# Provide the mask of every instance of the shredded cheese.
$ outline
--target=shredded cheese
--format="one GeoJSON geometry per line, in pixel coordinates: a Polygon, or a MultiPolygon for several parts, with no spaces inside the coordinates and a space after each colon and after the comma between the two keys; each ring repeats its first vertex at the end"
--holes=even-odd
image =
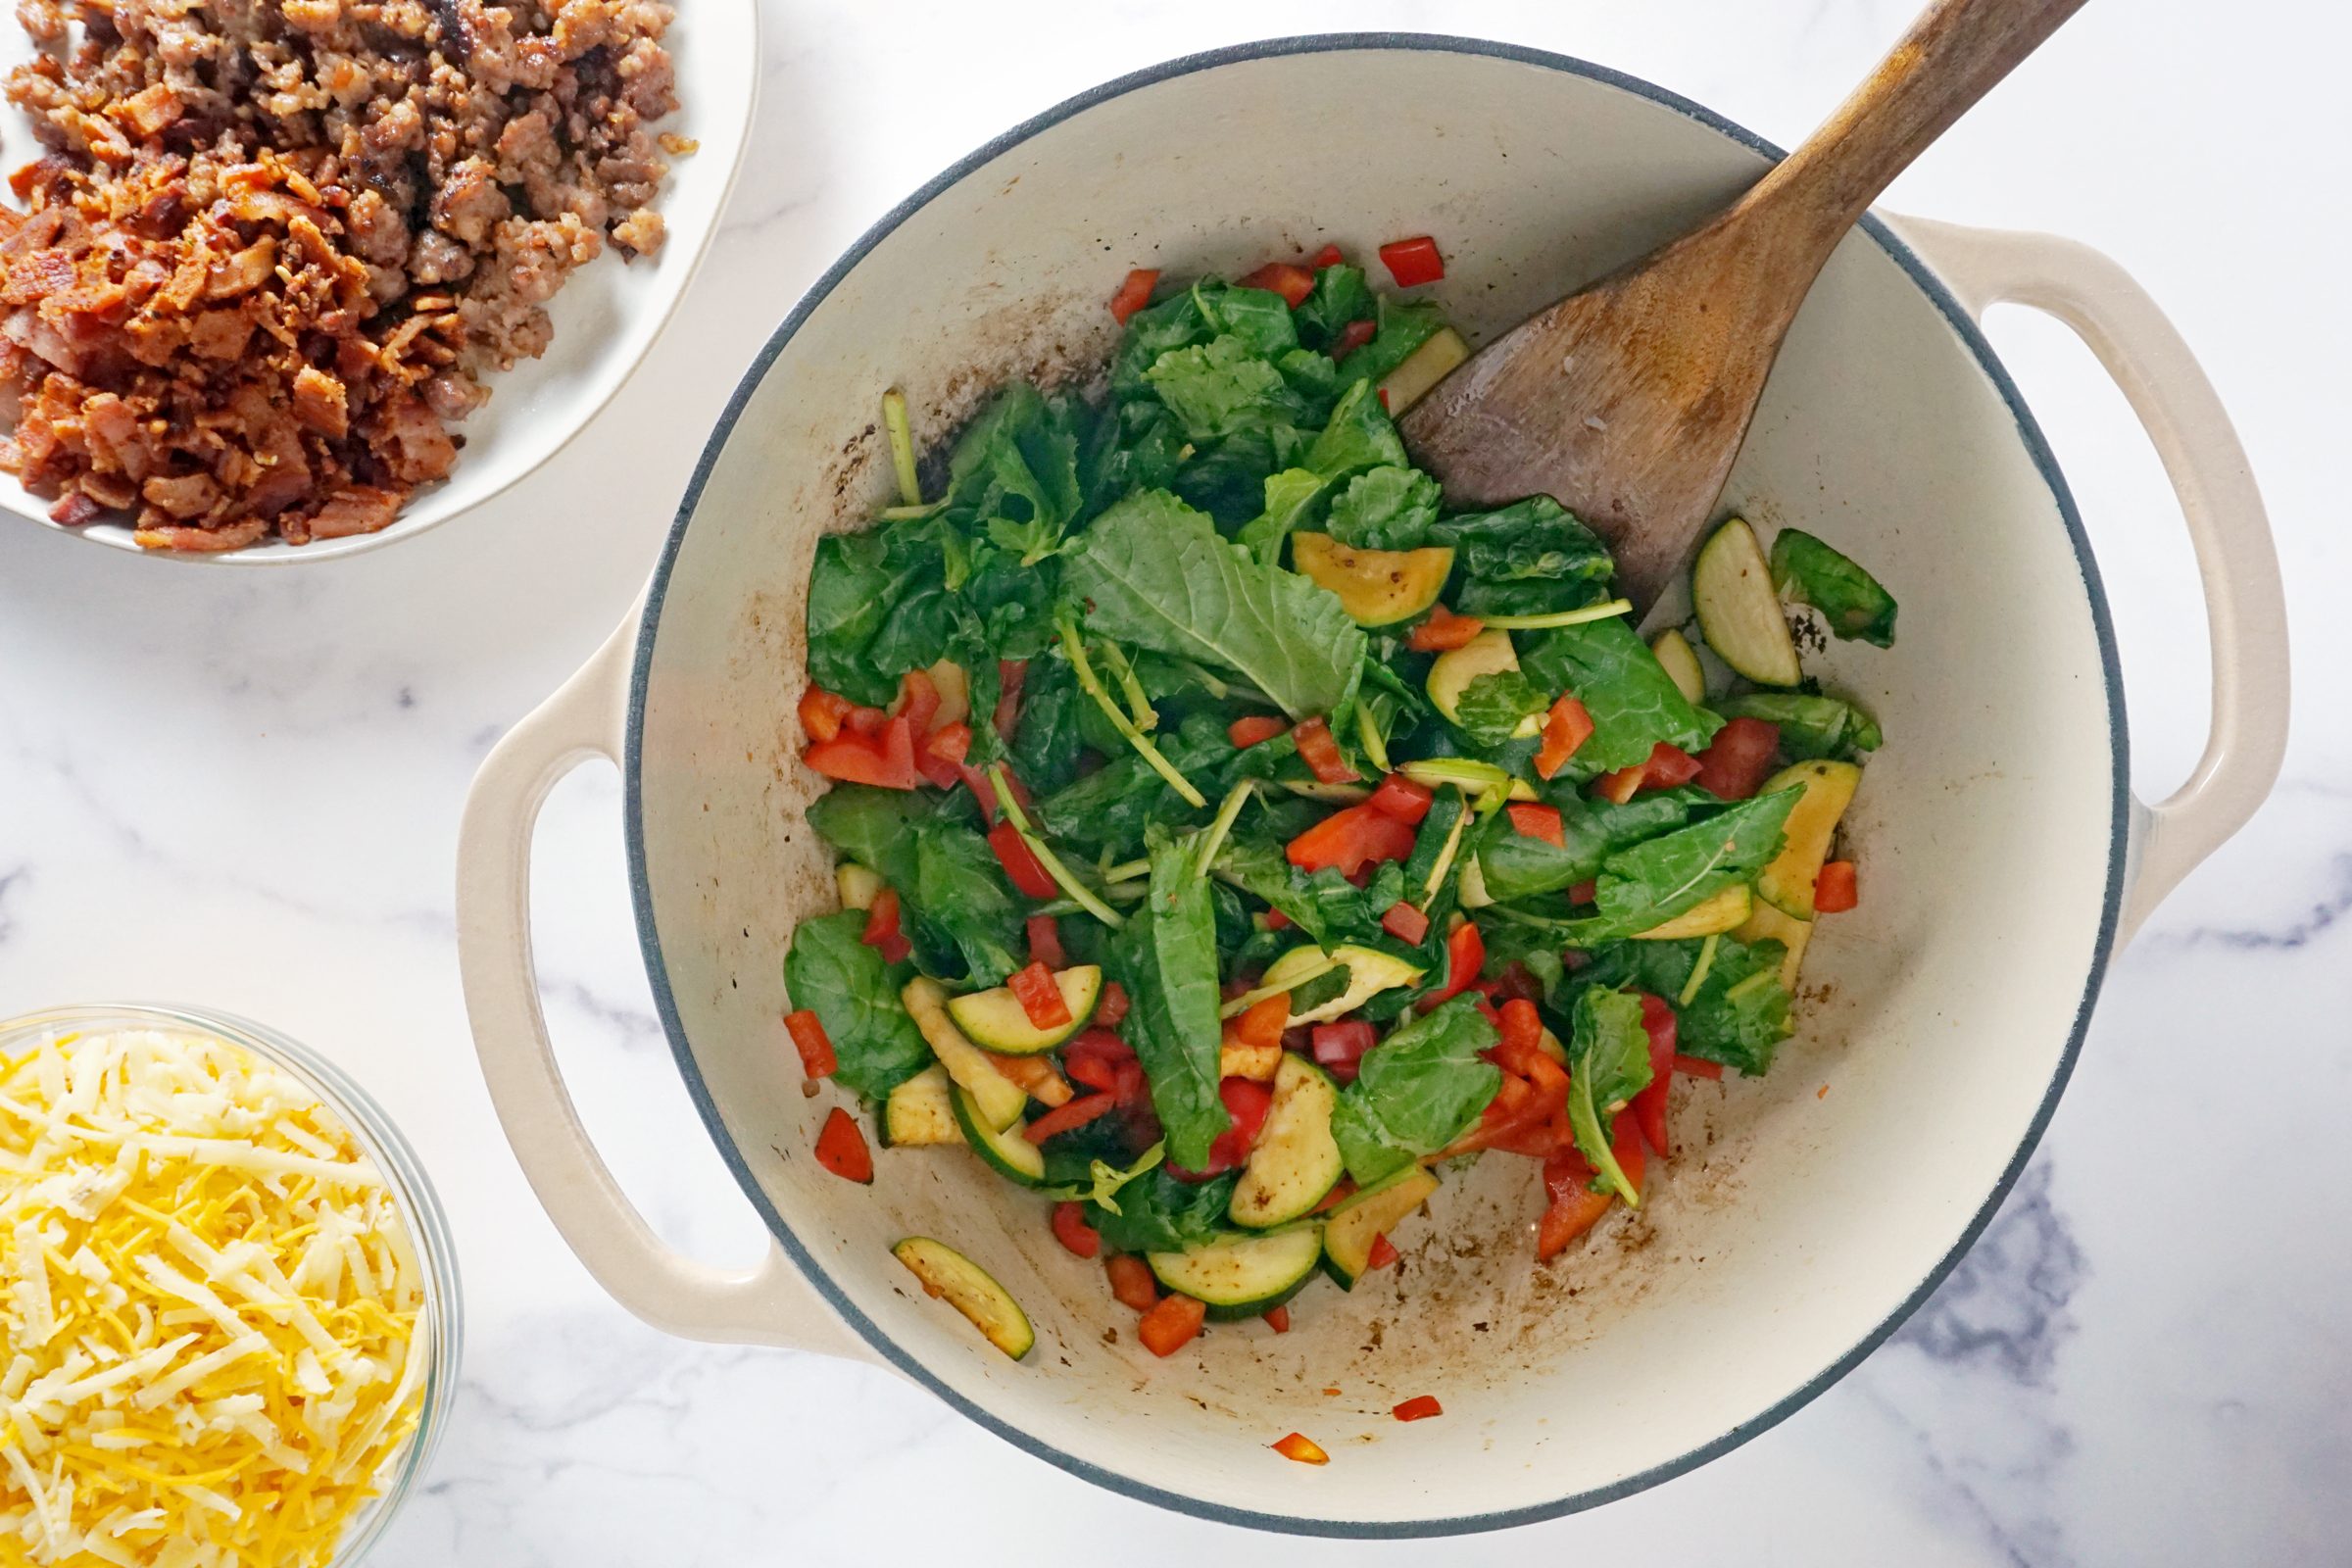
{"type": "Polygon", "coordinates": [[[54,1038],[0,1069],[0,1567],[322,1568],[419,1419],[428,1349],[419,1329],[423,1284],[412,1243],[387,1184],[340,1119],[291,1074],[222,1039],[193,1033],[141,1030],[54,1038]]]}

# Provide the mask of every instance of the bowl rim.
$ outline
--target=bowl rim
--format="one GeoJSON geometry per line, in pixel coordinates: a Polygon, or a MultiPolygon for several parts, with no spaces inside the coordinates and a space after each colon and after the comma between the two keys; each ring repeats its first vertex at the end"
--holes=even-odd
{"type": "Polygon", "coordinates": [[[446,1434],[462,1379],[464,1344],[463,1283],[446,1210],[418,1153],[389,1113],[344,1067],[287,1034],[236,1013],[196,1004],[137,1002],[98,1002],[43,1006],[0,1020],[0,1042],[34,1032],[96,1027],[138,1027],[213,1035],[290,1073],[341,1119],[364,1151],[384,1173],[417,1257],[422,1289],[427,1364],[415,1429],[379,1477],[380,1487],[351,1518],[336,1545],[329,1568],[359,1568],[425,1479],[446,1434]]]}
{"type": "MultiPolygon", "coordinates": [[[[741,14],[749,74],[742,115],[723,150],[726,162],[710,220],[690,241],[681,274],[653,314],[652,324],[634,353],[612,368],[606,384],[590,406],[540,452],[494,488],[446,512],[410,516],[408,504],[390,525],[372,532],[275,550],[251,548],[220,552],[148,550],[129,541],[56,522],[46,516],[0,500],[0,513],[119,554],[189,567],[267,569],[345,560],[414,538],[480,510],[533,478],[570,447],[608,410],[652,355],[699,275],[726,220],[746,160],[761,98],[763,49],[760,5],[747,2],[723,8],[741,14]]],[[[699,158],[720,149],[715,141],[705,137],[695,156],[699,158]]],[[[428,502],[434,491],[417,493],[428,502]]]]}
{"type": "Polygon", "coordinates": [[[661,552],[639,614],[625,717],[623,835],[639,943],[660,1019],[689,1095],[726,1164],[771,1234],[815,1292],[883,1360],[987,1430],[1022,1450],[1119,1494],[1218,1523],[1286,1534],[1338,1539],[1417,1539],[1486,1532],[1554,1519],[1638,1494],[1717,1458],[1788,1419],[1836,1384],[1901,1327],[1957,1266],[1993,1219],[2038,1146],[2079,1057],[2112,955],[2128,877],[2131,808],[2128,735],[2120,661],[2108,601],[2080,514],[2051,448],[2015,384],[1972,317],[1911,248],[1875,215],[1858,224],[1946,319],[2008,408],[2024,445],[2055,502],[2079,566],[2100,659],[2112,762],[2107,876],[2095,942],[2065,1047],[2018,1148],[1950,1249],[1868,1334],[1805,1382],[1718,1437],[1642,1471],[1551,1500],[1471,1514],[1363,1522],[1238,1507],[1150,1484],[1065,1451],[956,1391],[859,1310],[771,1201],[729,1131],[690,1046],[661,950],[646,858],[642,782],[645,712],[656,639],[670,575],[706,486],[754,393],[799,329],[877,245],[930,202],[1010,149],[1100,104],[1177,77],[1254,61],[1329,53],[1425,52],[1488,57],[1578,76],[1674,111],[1773,162],[1786,158],[1785,150],[1707,107],[1638,76],[1561,53],[1494,40],[1430,32],[1363,31],[1298,35],[1242,43],[1175,58],[1120,76],[1062,101],[995,137],[931,178],[868,228],[808,290],[764,344],[730,397],[693,472],[661,552]]]}

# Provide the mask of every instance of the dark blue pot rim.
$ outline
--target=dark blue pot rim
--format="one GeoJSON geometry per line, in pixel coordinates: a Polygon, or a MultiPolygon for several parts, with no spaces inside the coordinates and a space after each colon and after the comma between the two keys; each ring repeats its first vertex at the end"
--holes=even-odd
{"type": "Polygon", "coordinates": [[[1219,1523],[1324,1538],[1407,1539],[1490,1531],[1560,1517],[1642,1492],[1726,1453],[1795,1413],[1850,1371],[1901,1326],[1948,1275],[1990,1222],[2039,1143],[2078,1059],[2110,956],[2123,898],[2130,807],[2128,748],[2120,665],[2106,596],[2075,503],[2047,443],[2015,386],[1974,321],[1909,247],[1874,217],[1861,226],[1945,317],[2008,405],[2024,442],[2058,506],[2080,568],[2099,649],[2107,699],[2113,766],[2109,868],[2098,938],[2062,1058],[2017,1151],[1952,1249],[1876,1328],[1830,1366],[1753,1418],[1671,1460],[1612,1484],[1525,1507],[1399,1522],[1354,1522],[1262,1512],[1210,1502],[1112,1472],[1035,1438],[949,1388],[858,1309],[772,1204],[729,1133],[688,1044],[660,946],[646,866],[640,768],[648,680],[668,579],[710,475],[760,381],[804,322],[873,247],[932,199],[1013,147],[1096,105],[1165,80],[1243,62],[1325,52],[1416,50],[1492,57],[1575,74],[1663,105],[1776,162],[1786,155],[1777,146],[1690,100],[1636,77],[1571,57],[1490,40],[1403,32],[1323,34],[1248,43],[1184,57],[1123,76],[1063,102],[1005,132],[935,176],[871,227],[810,288],[767,341],[726,406],[692,476],[652,578],[635,649],[626,726],[624,835],[641,949],[661,1020],[691,1097],[726,1163],[776,1240],[829,1305],[889,1362],[979,1425],[1031,1454],[1118,1494],[1219,1523]]]}

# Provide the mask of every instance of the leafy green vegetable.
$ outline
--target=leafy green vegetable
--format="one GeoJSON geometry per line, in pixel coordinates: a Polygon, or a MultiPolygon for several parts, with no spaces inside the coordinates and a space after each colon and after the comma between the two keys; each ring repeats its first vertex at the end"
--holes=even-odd
{"type": "Polygon", "coordinates": [[[1561,601],[1562,590],[1598,590],[1613,573],[1613,563],[1600,539],[1548,496],[1536,496],[1495,511],[1443,517],[1432,529],[1428,543],[1453,546],[1457,552],[1456,570],[1463,583],[1455,598],[1462,613],[1512,613],[1574,607],[1561,601]]]}
{"type": "Polygon", "coordinates": [[[1106,752],[1119,745],[1115,732],[1104,739],[1096,739],[1089,721],[1097,716],[1067,662],[1054,656],[1031,661],[1024,678],[1018,720],[1008,760],[1016,776],[1035,794],[1051,794],[1076,779],[1082,753],[1089,748],[1106,752]]]}
{"type": "Polygon", "coordinates": [[[937,551],[912,548],[913,536],[903,529],[886,527],[862,533],[829,535],[819,541],[810,574],[807,620],[809,672],[815,683],[865,705],[880,706],[895,697],[900,673],[916,666],[894,659],[886,664],[867,659],[867,651],[893,610],[921,584],[935,584],[942,568],[937,551]]]}
{"type": "Polygon", "coordinates": [[[1435,478],[1411,466],[1384,466],[1360,471],[1332,501],[1321,530],[1351,548],[1392,551],[1416,549],[1429,542],[1430,531],[1438,516],[1440,490],[1435,478]]]}
{"type": "Polygon", "coordinates": [[[930,1064],[931,1052],[898,995],[907,970],[885,963],[879,952],[860,940],[866,918],[861,910],[846,910],[800,922],[784,963],[785,982],[793,1006],[814,1010],[836,1052],[836,1080],[862,1098],[879,1099],[930,1064]]]}
{"type": "Polygon", "coordinates": [[[1777,589],[1821,611],[1831,630],[1841,639],[1860,639],[1882,648],[1892,646],[1898,606],[1893,598],[1867,570],[1836,549],[1803,530],[1785,528],[1775,538],[1769,565],[1777,589]]]}
{"type": "Polygon", "coordinates": [[[1174,840],[1152,852],[1148,897],[1133,911],[1111,946],[1112,967],[1132,1003],[1122,1033],[1143,1065],[1173,1162],[1199,1171],[1208,1166],[1210,1146],[1231,1122],[1218,1094],[1221,1029],[1219,976],[1211,899],[1207,884],[1193,873],[1191,842],[1174,840]]]}
{"type": "Polygon", "coordinates": [[[1793,760],[1829,759],[1854,760],[1883,744],[1883,734],[1876,720],[1855,705],[1834,696],[1791,693],[1760,692],[1731,699],[1720,706],[1726,717],[1747,716],[1774,724],[1780,729],[1781,749],[1793,760]]]}
{"type": "Polygon", "coordinates": [[[1236,673],[1296,718],[1343,710],[1355,691],[1366,639],[1335,597],[1306,578],[1253,562],[1219,537],[1209,519],[1164,492],[1143,492],[1113,507],[1096,521],[1065,562],[1065,590],[1074,599],[1088,604],[1090,632],[1236,673]]]}
{"type": "Polygon", "coordinates": [[[1514,833],[1494,833],[1479,854],[1485,889],[1492,900],[1506,904],[1563,890],[1597,877],[1608,855],[1688,823],[1695,803],[1715,804],[1714,798],[1693,789],[1648,792],[1622,806],[1592,800],[1574,790],[1554,790],[1546,797],[1560,813],[1563,844],[1556,847],[1544,838],[1514,833]]]}
{"type": "Polygon", "coordinates": [[[1577,985],[1629,986],[1674,1002],[1678,1015],[1677,1049],[1681,1054],[1719,1062],[1753,1076],[1767,1071],[1780,1043],[1792,1032],[1789,996],[1777,975],[1787,950],[1778,940],[1742,943],[1727,935],[1718,938],[1715,955],[1690,1003],[1679,1002],[1697,963],[1701,941],[1629,941],[1600,948],[1568,983],[1577,985]]]}
{"type": "Polygon", "coordinates": [[[1413,354],[1424,342],[1446,324],[1441,310],[1432,302],[1403,304],[1383,296],[1378,299],[1375,316],[1377,329],[1374,338],[1340,362],[1339,370],[1345,378],[1378,383],[1413,354]]]}
{"type": "Polygon", "coordinates": [[[1361,269],[1342,264],[1317,270],[1314,291],[1292,314],[1301,340],[1308,348],[1324,350],[1353,321],[1376,319],[1377,302],[1361,269]]]}
{"type": "Polygon", "coordinates": [[[952,516],[968,517],[965,526],[1019,557],[1023,565],[1034,565],[1056,548],[1064,528],[1075,518],[1084,501],[1079,472],[1081,407],[1068,398],[1046,399],[1025,381],[1009,385],[961,434],[951,457],[948,498],[952,516]]]}
{"type": "Polygon", "coordinates": [[[1237,336],[1221,335],[1202,345],[1172,351],[1155,362],[1146,375],[1163,403],[1174,414],[1190,439],[1204,441],[1278,424],[1298,425],[1310,417],[1309,405],[1273,363],[1262,357],[1237,336]]]}
{"type": "Polygon", "coordinates": [[[1000,984],[1026,959],[1022,913],[992,851],[968,818],[968,796],[934,800],[909,792],[840,784],[809,806],[808,820],[817,833],[847,858],[873,867],[900,894],[903,930],[912,945],[917,965],[933,977],[984,987],[1000,984]]]}
{"type": "MultiPolygon", "coordinates": [[[[1088,1158],[1084,1179],[1045,1189],[1044,1197],[1060,1201],[1085,1201],[1114,1215],[1121,1211],[1120,1192],[1161,1164],[1165,1150],[1164,1143],[1155,1143],[1124,1167],[1099,1156],[1088,1158]]],[[[1049,1176],[1054,1175],[1054,1150],[1047,1153],[1049,1176]]],[[[1088,1126],[1101,1125],[1102,1117],[1088,1126]]]]}
{"type": "Polygon", "coordinates": [[[1552,698],[1537,688],[1521,670],[1506,670],[1480,675],[1471,680],[1457,700],[1454,722],[1473,743],[1483,748],[1500,747],[1512,740],[1523,719],[1545,712],[1552,698]]]}
{"type": "Polygon", "coordinates": [[[1784,824],[1801,791],[1790,789],[1752,798],[1705,819],[1613,853],[1604,858],[1596,883],[1597,916],[1568,923],[1576,928],[1570,939],[1583,945],[1637,933],[1686,911],[1730,887],[1750,882],[1781,849],[1784,824]]]}
{"type": "Polygon", "coordinates": [[[1501,1072],[1478,1054],[1496,1045],[1496,1032],[1466,995],[1395,1029],[1362,1056],[1357,1080],[1340,1093],[1332,1128],[1352,1178],[1365,1186],[1447,1146],[1477,1118],[1500,1086],[1501,1072]]]}
{"type": "MultiPolygon", "coordinates": [[[[1289,863],[1280,842],[1235,833],[1220,850],[1215,874],[1286,915],[1304,937],[1327,951],[1344,943],[1371,943],[1381,936],[1380,916],[1403,895],[1404,879],[1393,863],[1384,865],[1367,886],[1358,888],[1330,866],[1309,874],[1289,863]]],[[[1294,998],[1294,1010],[1304,1009],[1294,998]]]]}
{"type": "Polygon", "coordinates": [[[1580,779],[1644,762],[1660,741],[1692,754],[1704,749],[1722,720],[1688,702],[1625,617],[1619,617],[1524,634],[1518,639],[1520,668],[1541,692],[1576,694],[1592,717],[1594,728],[1570,760],[1565,777],[1580,779]]]}
{"type": "Polygon", "coordinates": [[[1198,1183],[1179,1180],[1163,1164],[1122,1190],[1116,1210],[1091,1202],[1086,1216],[1109,1249],[1138,1253],[1158,1250],[1178,1250],[1210,1242],[1229,1229],[1226,1218],[1234,1190],[1242,1176],[1240,1171],[1198,1183]]]}
{"type": "Polygon", "coordinates": [[[1640,1000],[1627,993],[1595,987],[1580,993],[1572,1017],[1572,1038],[1569,1044],[1570,1067],[1569,1120],[1577,1146],[1596,1172],[1595,1188],[1613,1188],[1631,1204],[1638,1206],[1641,1195],[1616,1159],[1610,1143],[1615,1112],[1652,1080],[1648,1044],[1640,1000]]]}
{"type": "Polygon", "coordinates": [[[1327,479],[1337,479],[1375,466],[1407,465],[1409,460],[1393,420],[1369,383],[1358,381],[1342,394],[1323,430],[1303,456],[1302,466],[1327,479]]]}
{"type": "Polygon", "coordinates": [[[1321,475],[1305,468],[1285,468],[1266,477],[1263,487],[1263,509],[1258,516],[1244,524],[1235,541],[1263,566],[1280,566],[1283,542],[1293,532],[1311,525],[1327,483],[1321,475]]]}

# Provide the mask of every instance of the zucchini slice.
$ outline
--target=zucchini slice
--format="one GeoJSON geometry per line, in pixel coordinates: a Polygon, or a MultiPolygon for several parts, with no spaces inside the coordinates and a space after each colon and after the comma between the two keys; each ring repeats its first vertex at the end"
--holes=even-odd
{"type": "Polygon", "coordinates": [[[1218,1074],[1220,1079],[1236,1076],[1269,1084],[1277,1078],[1282,1059],[1288,1054],[1278,1043],[1264,1046],[1252,1046],[1240,1043],[1229,1036],[1220,1044],[1218,1074]]]}
{"type": "Polygon", "coordinates": [[[891,1090],[877,1118],[883,1148],[930,1146],[963,1142],[952,1102],[954,1087],[944,1068],[935,1063],[891,1090]]]}
{"type": "Polygon", "coordinates": [[[1760,684],[1792,688],[1802,679],[1798,657],[1762,553],[1750,525],[1736,516],[1719,527],[1700,550],[1692,570],[1693,607],[1708,647],[1735,672],[1760,684]]]}
{"type": "MultiPolygon", "coordinates": [[[[1289,1026],[1333,1019],[1352,1011],[1383,990],[1418,982],[1425,970],[1380,950],[1344,944],[1333,950],[1328,958],[1348,968],[1348,982],[1343,994],[1308,1010],[1290,1014],[1289,1026]]],[[[1325,954],[1310,943],[1282,954],[1266,969],[1255,991],[1270,994],[1275,990],[1288,989],[1293,977],[1307,977],[1328,967],[1325,954]]]]}
{"type": "Polygon", "coordinates": [[[1332,1211],[1325,1225],[1325,1270],[1344,1289],[1348,1291],[1366,1270],[1375,1241],[1417,1210],[1440,1186],[1436,1173],[1415,1165],[1354,1196],[1332,1211]]]}
{"type": "Polygon", "coordinates": [[[1783,987],[1793,996],[1796,990],[1803,956],[1813,930],[1812,923],[1789,915],[1760,899],[1755,902],[1749,918],[1734,932],[1735,939],[1744,943],[1773,940],[1783,943],[1787,951],[1779,974],[1783,987]]]}
{"type": "Polygon", "coordinates": [[[943,1298],[993,1345],[1016,1362],[1027,1355],[1036,1342],[1033,1327],[1019,1304],[990,1274],[959,1252],[930,1238],[909,1237],[893,1246],[892,1252],[916,1278],[928,1297],[943,1298]]]}
{"type": "Polygon", "coordinates": [[[1319,532],[1298,532],[1291,537],[1295,569],[1336,595],[1350,617],[1360,626],[1386,626],[1418,615],[1438,600],[1450,571],[1455,554],[1450,547],[1431,547],[1406,551],[1356,550],[1319,532]]]}
{"type": "Polygon", "coordinates": [[[1045,1167],[1042,1150],[1027,1139],[1018,1123],[1002,1129],[991,1128],[984,1119],[974,1097],[959,1087],[952,1092],[953,1114],[963,1138],[984,1162],[1000,1174],[1020,1185],[1034,1187],[1044,1184],[1045,1167]]]}
{"type": "Polygon", "coordinates": [[[1203,1301],[1210,1320],[1235,1321],[1257,1316],[1285,1302],[1310,1280],[1322,1255],[1321,1229],[1311,1226],[1260,1235],[1227,1237],[1180,1251],[1147,1253],[1147,1260],[1163,1287],[1203,1301]]]}
{"type": "Polygon", "coordinates": [[[1835,830],[1852,799],[1861,777],[1860,767],[1843,761],[1817,760],[1798,762],[1766,780],[1759,795],[1795,787],[1804,790],[1784,823],[1784,847],[1759,875],[1755,887],[1764,901],[1796,919],[1809,920],[1814,916],[1815,883],[1830,848],[1835,830]]]}
{"type": "Polygon", "coordinates": [[[840,899],[844,909],[867,910],[886,886],[883,878],[872,869],[854,861],[844,861],[837,866],[836,877],[840,899]]]}
{"type": "Polygon", "coordinates": [[[983,1122],[998,1130],[1017,1122],[1029,1099],[1027,1092],[1004,1076],[981,1050],[964,1037],[947,1011],[945,989],[929,977],[919,976],[903,987],[902,1000],[936,1057],[956,1084],[972,1094],[983,1122]]]}
{"type": "MultiPolygon", "coordinates": [[[[1425,684],[1433,705],[1449,722],[1458,719],[1459,701],[1472,682],[1482,676],[1515,671],[1520,668],[1509,633],[1496,627],[1482,631],[1462,646],[1440,654],[1433,662],[1425,684]]],[[[1537,735],[1542,730],[1543,715],[1529,714],[1522,719],[1513,734],[1520,737],[1537,735]]]]}
{"type": "Polygon", "coordinates": [[[1678,629],[1669,628],[1650,644],[1653,655],[1687,702],[1702,704],[1706,696],[1704,672],[1693,650],[1678,629]]]}
{"type": "Polygon", "coordinates": [[[1323,1069],[1295,1053],[1283,1053],[1276,1072],[1271,1107],[1229,1204],[1229,1215],[1237,1225],[1260,1231],[1309,1214],[1337,1183],[1347,1167],[1330,1126],[1339,1091],[1323,1069]]]}
{"type": "Polygon", "coordinates": [[[1385,395],[1384,406],[1393,417],[1400,417],[1408,408],[1428,393],[1436,384],[1470,357],[1468,346],[1456,330],[1448,326],[1438,329],[1381,382],[1378,391],[1385,395]]]}
{"type": "Polygon", "coordinates": [[[969,1040],[987,1052],[1009,1055],[1030,1055],[1045,1053],[1075,1035],[1093,1016],[1101,991],[1102,971],[1098,965],[1082,964],[1055,971],[1054,978],[1071,1021],[1065,1026],[1042,1030],[1032,1023],[1018,998],[1007,985],[953,998],[946,1002],[947,1012],[969,1040]]]}
{"type": "Polygon", "coordinates": [[[1749,887],[1743,884],[1728,888],[1710,897],[1682,914],[1635,935],[1634,940],[1670,940],[1703,936],[1731,931],[1749,918],[1753,902],[1749,887]]]}

